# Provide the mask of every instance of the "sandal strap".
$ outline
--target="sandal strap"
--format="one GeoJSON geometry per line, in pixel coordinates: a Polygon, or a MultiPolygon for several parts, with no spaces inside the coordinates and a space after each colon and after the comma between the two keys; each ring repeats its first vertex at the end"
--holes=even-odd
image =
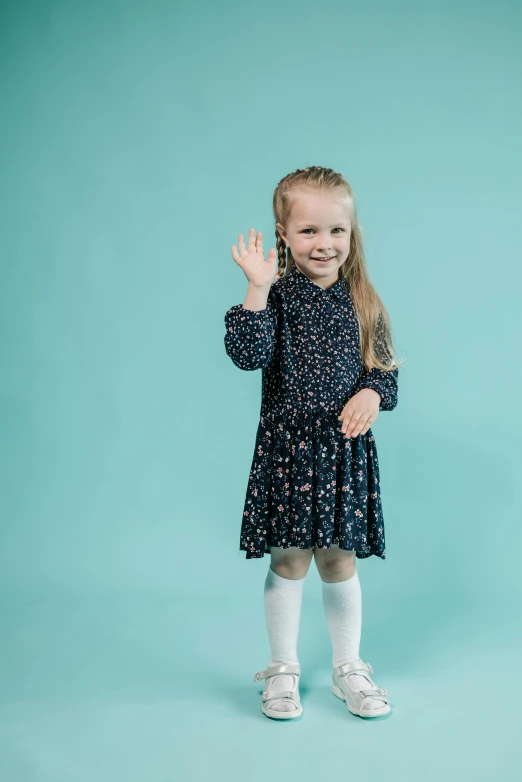
{"type": "Polygon", "coordinates": [[[281,699],[290,700],[296,703],[296,691],[289,690],[285,691],[284,690],[278,691],[274,690],[270,690],[262,693],[262,697],[263,701],[267,701],[277,699],[277,700],[281,699]]]}
{"type": "Polygon", "coordinates": [[[375,698],[387,702],[387,698],[385,696],[388,691],[381,688],[371,688],[373,689],[361,690],[357,692],[364,696],[364,700],[369,697],[375,698]]]}
{"type": "Polygon", "coordinates": [[[282,663],[271,666],[264,670],[256,673],[254,677],[254,681],[259,681],[278,674],[300,674],[300,667],[299,663],[289,662],[282,663]]]}
{"type": "Polygon", "coordinates": [[[348,673],[351,673],[356,671],[360,671],[373,673],[373,669],[371,665],[360,660],[359,661],[355,661],[344,663],[337,667],[335,670],[338,676],[342,677],[348,673]]]}

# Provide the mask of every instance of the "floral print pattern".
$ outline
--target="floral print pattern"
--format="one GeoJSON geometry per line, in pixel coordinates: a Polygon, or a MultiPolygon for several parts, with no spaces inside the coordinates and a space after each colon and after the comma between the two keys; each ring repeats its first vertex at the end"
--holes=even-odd
{"type": "Polygon", "coordinates": [[[347,401],[362,388],[374,388],[381,396],[379,411],[393,410],[397,403],[397,371],[366,370],[361,360],[358,324],[355,307],[346,281],[342,277],[326,291],[311,280],[294,265],[287,275],[272,284],[266,308],[260,311],[247,310],[240,304],[232,306],[225,315],[225,350],[236,366],[244,370],[262,369],[261,411],[245,500],[240,537],[240,549],[250,559],[263,557],[273,547],[328,548],[335,542],[342,549],[355,550],[357,557],[364,558],[374,554],[385,560],[386,555],[377,448],[372,430],[353,438],[345,438],[339,417],[347,401]]]}

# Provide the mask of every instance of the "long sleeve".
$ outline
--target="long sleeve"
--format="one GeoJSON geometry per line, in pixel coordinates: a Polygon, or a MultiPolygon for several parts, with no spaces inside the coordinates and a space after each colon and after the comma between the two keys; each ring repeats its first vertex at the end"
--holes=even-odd
{"type": "Polygon", "coordinates": [[[370,388],[376,390],[381,396],[381,401],[379,407],[379,411],[389,411],[394,409],[397,405],[398,393],[398,370],[387,371],[383,371],[373,367],[371,370],[363,373],[356,385],[354,394],[364,388],[370,388]]]}
{"type": "Polygon", "coordinates": [[[227,355],[231,358],[235,365],[244,370],[253,370],[265,367],[270,363],[274,349],[277,332],[277,312],[272,294],[270,294],[266,308],[259,311],[244,309],[241,304],[235,305],[226,312],[225,317],[226,332],[224,342],[227,355]]]}
{"type": "MultiPolygon", "coordinates": [[[[355,389],[355,393],[364,388],[371,388],[377,391],[381,396],[381,400],[379,408],[380,411],[389,411],[394,409],[397,404],[398,390],[398,370],[386,371],[380,370],[374,367],[369,371],[365,371],[359,379],[355,389]]],[[[383,337],[383,323],[382,316],[378,318],[375,335],[375,345],[377,353],[382,361],[386,362],[389,358],[383,337]]]]}

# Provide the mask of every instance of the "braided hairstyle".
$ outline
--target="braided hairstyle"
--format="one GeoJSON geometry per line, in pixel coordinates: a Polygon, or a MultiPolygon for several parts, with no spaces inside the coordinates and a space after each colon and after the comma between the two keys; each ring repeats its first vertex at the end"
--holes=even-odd
{"type": "MultiPolygon", "coordinates": [[[[390,320],[384,304],[371,283],[368,276],[363,245],[362,230],[358,221],[353,191],[343,176],[332,169],[319,166],[310,166],[290,173],[281,179],[273,193],[273,215],[276,222],[286,227],[294,203],[300,194],[312,192],[328,192],[336,195],[345,202],[349,210],[351,223],[350,247],[348,258],[339,269],[339,276],[346,279],[358,318],[362,360],[368,371],[374,367],[386,371],[397,369],[403,362],[398,361],[394,350],[390,320]]],[[[286,247],[285,243],[276,226],[275,232],[278,261],[278,273],[283,277],[287,276],[295,264],[290,247],[286,247]]]]}

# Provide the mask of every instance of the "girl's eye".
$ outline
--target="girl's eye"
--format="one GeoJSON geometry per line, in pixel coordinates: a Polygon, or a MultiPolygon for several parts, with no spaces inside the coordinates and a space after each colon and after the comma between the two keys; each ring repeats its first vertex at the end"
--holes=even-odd
{"type": "MultiPolygon", "coordinates": [[[[313,231],[313,229],[305,229],[301,232],[306,233],[308,231],[313,231]]],[[[336,228],[332,230],[336,230],[343,231],[345,230],[341,228],[336,228]]]]}

